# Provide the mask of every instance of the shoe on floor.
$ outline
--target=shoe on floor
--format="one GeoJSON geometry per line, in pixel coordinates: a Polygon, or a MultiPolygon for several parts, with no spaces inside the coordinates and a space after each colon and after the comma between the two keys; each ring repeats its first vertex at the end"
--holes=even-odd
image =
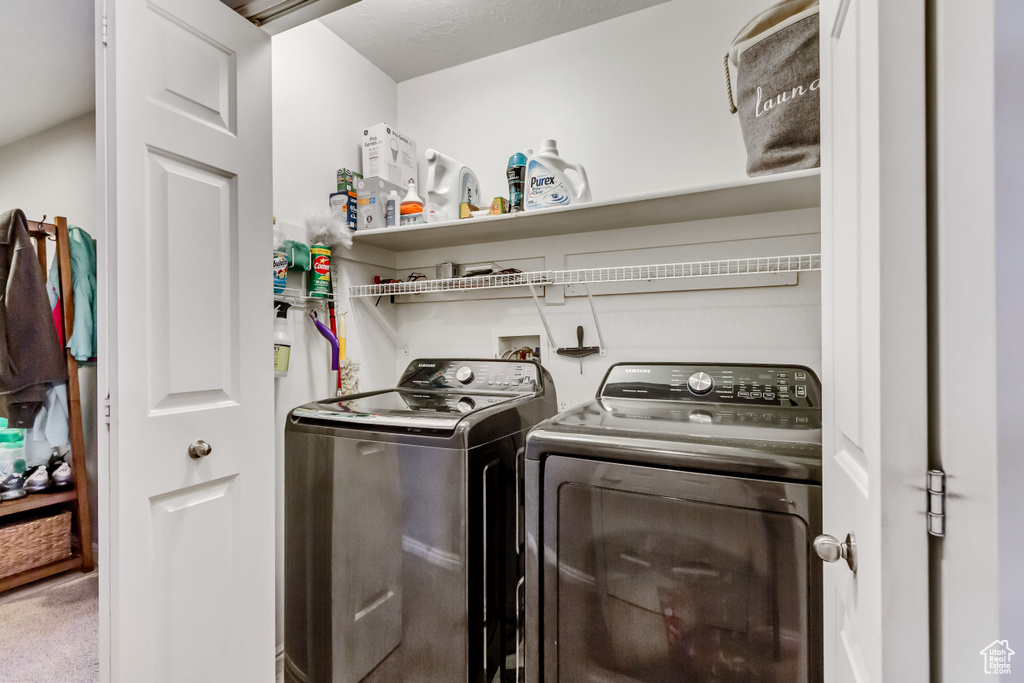
{"type": "Polygon", "coordinates": [[[50,487],[51,481],[49,474],[45,465],[37,465],[29,468],[24,483],[25,490],[30,493],[38,493],[44,491],[50,487]]]}
{"type": "Polygon", "coordinates": [[[53,453],[50,457],[47,466],[47,470],[54,486],[60,488],[68,487],[72,482],[72,471],[70,465],[65,461],[63,453],[59,456],[55,448],[53,453]]]}
{"type": "Polygon", "coordinates": [[[25,497],[28,493],[24,487],[24,473],[12,472],[6,476],[0,484],[0,501],[16,500],[25,497]]]}

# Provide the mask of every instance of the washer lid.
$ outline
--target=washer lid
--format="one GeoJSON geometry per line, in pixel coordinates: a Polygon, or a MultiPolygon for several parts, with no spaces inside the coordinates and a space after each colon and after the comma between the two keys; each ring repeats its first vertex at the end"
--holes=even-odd
{"type": "Polygon", "coordinates": [[[729,404],[601,398],[563,413],[539,425],[529,435],[527,458],[538,459],[547,454],[574,455],[629,463],[648,464],[711,472],[730,473],[804,481],[820,482],[821,462],[821,435],[820,412],[816,410],[759,406],[740,406],[729,404]]]}
{"type": "Polygon", "coordinates": [[[466,394],[449,392],[409,391],[399,389],[314,402],[295,409],[292,414],[299,420],[306,419],[344,423],[351,425],[382,426],[452,431],[464,416],[489,407],[516,400],[520,396],[512,395],[466,394]]]}

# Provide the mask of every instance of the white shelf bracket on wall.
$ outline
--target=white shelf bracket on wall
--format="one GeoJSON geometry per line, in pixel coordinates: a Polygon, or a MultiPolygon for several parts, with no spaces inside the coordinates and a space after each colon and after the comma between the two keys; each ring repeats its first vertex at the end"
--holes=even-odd
{"type": "Polygon", "coordinates": [[[401,352],[405,355],[409,355],[409,347],[384,317],[379,308],[368,301],[364,301],[364,307],[368,309],[378,324],[401,352]]]}
{"type": "Polygon", "coordinates": [[[605,344],[593,298],[588,285],[584,285],[586,293],[590,306],[599,342],[599,355],[603,357],[607,356],[607,352],[605,344]]]}
{"type": "Polygon", "coordinates": [[[542,306],[536,292],[533,284],[529,284],[529,290],[536,306],[548,339],[551,349],[557,348],[554,338],[542,306]]]}
{"type": "MultiPolygon", "coordinates": [[[[530,284],[529,288],[549,341],[550,347],[555,350],[558,346],[555,341],[544,311],[544,307],[541,303],[536,293],[534,285],[530,284]]],[[[607,356],[607,351],[593,299],[588,285],[584,285],[590,305],[599,341],[600,356],[607,356]]]]}

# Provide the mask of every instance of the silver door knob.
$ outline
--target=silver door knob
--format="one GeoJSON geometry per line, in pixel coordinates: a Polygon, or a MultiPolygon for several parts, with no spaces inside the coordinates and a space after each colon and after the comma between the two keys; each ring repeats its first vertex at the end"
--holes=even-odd
{"type": "Polygon", "coordinates": [[[846,536],[845,542],[840,543],[837,539],[827,534],[820,535],[813,541],[813,547],[819,558],[828,563],[836,562],[840,559],[844,559],[852,572],[857,572],[856,543],[854,535],[851,533],[846,536]]]}
{"type": "Polygon", "coordinates": [[[194,459],[199,459],[208,455],[212,452],[212,446],[203,440],[199,439],[192,442],[188,448],[188,455],[194,459]]]}

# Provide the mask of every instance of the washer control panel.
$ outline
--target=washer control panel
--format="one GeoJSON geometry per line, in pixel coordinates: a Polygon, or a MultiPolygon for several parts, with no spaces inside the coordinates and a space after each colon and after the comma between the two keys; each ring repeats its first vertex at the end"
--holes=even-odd
{"type": "Polygon", "coordinates": [[[399,383],[399,388],[419,389],[450,390],[493,393],[534,393],[540,389],[540,369],[537,364],[523,361],[495,360],[420,359],[414,361],[408,366],[399,383]]]}
{"type": "Polygon", "coordinates": [[[804,366],[647,363],[622,363],[611,367],[600,389],[599,396],[667,401],[678,401],[803,408],[820,408],[820,383],[814,372],[804,366]]]}

